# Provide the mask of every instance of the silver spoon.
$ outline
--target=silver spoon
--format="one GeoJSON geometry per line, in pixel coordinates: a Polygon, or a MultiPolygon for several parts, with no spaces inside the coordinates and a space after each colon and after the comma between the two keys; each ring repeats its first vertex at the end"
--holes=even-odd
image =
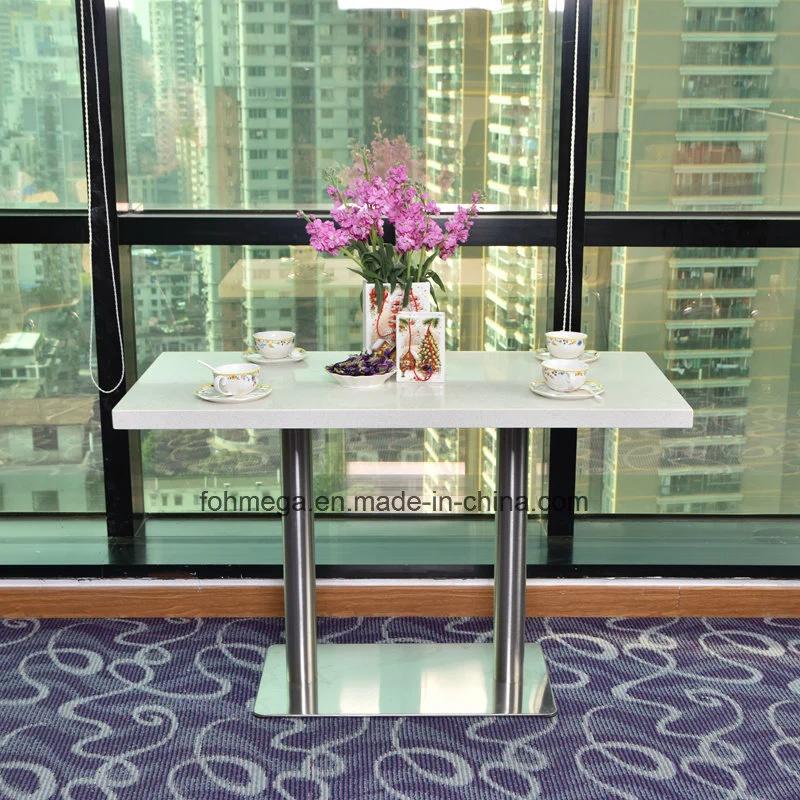
{"type": "Polygon", "coordinates": [[[210,369],[214,372],[216,371],[216,368],[206,362],[203,361],[197,358],[197,362],[206,367],[210,369]]]}

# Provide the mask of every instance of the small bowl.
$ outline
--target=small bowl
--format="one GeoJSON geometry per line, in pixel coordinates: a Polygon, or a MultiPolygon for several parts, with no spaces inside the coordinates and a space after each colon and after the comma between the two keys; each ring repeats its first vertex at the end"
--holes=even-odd
{"type": "Polygon", "coordinates": [[[573,359],[550,359],[542,362],[542,374],[548,387],[558,392],[572,392],[582,387],[585,382],[588,366],[582,361],[577,362],[573,359]]]}
{"type": "Polygon", "coordinates": [[[340,385],[350,388],[356,388],[360,389],[369,388],[374,388],[382,385],[390,378],[396,374],[396,369],[387,373],[381,374],[357,376],[337,374],[329,371],[330,375],[335,378],[340,385]]]}
{"type": "Polygon", "coordinates": [[[553,358],[568,359],[573,359],[578,358],[584,353],[587,334],[579,332],[563,331],[552,331],[545,334],[547,348],[553,358]]]}

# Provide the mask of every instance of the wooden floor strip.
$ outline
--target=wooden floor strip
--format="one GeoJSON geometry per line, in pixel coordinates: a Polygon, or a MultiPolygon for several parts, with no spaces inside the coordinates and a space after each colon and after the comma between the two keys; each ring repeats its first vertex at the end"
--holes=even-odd
{"type": "MultiPolygon", "coordinates": [[[[0,618],[179,617],[279,617],[283,615],[283,590],[279,584],[225,584],[190,581],[155,581],[150,584],[120,580],[116,586],[89,580],[67,585],[62,581],[0,586],[0,618]]],[[[621,579],[608,584],[553,581],[536,583],[527,587],[527,614],[531,617],[700,617],[800,617],[800,585],[753,585],[722,586],[695,581],[685,584],[635,581],[627,585],[621,579]]],[[[487,584],[426,582],[420,585],[404,582],[398,585],[369,583],[360,586],[358,581],[319,585],[317,593],[318,616],[491,616],[493,612],[492,586],[487,584]]]]}

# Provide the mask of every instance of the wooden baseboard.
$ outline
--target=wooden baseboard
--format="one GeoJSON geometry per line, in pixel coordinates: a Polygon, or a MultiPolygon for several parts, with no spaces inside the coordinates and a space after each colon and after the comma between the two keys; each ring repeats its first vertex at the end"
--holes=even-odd
{"type": "MultiPolygon", "coordinates": [[[[283,617],[283,591],[280,584],[251,582],[153,581],[48,581],[0,583],[0,618],[182,617],[283,617]]],[[[742,582],[736,585],[720,585],[710,581],[665,582],[657,581],[552,581],[534,581],[527,587],[527,612],[529,617],[770,617],[800,617],[800,585],[793,582],[742,582]]],[[[491,616],[493,612],[492,586],[474,582],[373,583],[352,582],[320,583],[317,592],[318,615],[329,617],[366,616],[491,616]]]]}

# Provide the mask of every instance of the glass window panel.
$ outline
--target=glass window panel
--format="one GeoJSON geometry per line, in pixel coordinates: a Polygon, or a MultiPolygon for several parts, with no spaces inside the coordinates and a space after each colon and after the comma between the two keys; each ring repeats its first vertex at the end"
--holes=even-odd
{"type": "MultiPolygon", "coordinates": [[[[138,247],[132,249],[137,350],[141,372],[163,351],[223,351],[237,355],[250,345],[252,333],[265,329],[288,329],[298,331],[298,344],[310,350],[360,351],[362,345],[360,283],[345,258],[324,258],[308,247],[138,247]]],[[[355,494],[379,498],[413,494],[432,504],[422,511],[449,510],[433,504],[434,498],[453,497],[453,511],[465,511],[459,504],[466,495],[492,494],[495,489],[495,432],[474,430],[407,430],[321,431],[314,434],[315,492],[345,498],[344,510],[355,510],[355,494]]],[[[543,330],[551,252],[545,248],[468,248],[439,271],[449,291],[440,297],[440,309],[447,314],[447,350],[530,350],[537,327],[543,330]]],[[[279,434],[273,430],[223,431],[150,431],[142,434],[146,509],[151,512],[198,512],[224,509],[204,507],[203,490],[223,499],[228,492],[230,510],[245,511],[252,501],[238,502],[237,496],[279,495],[279,434]]],[[[531,492],[534,497],[541,495],[543,442],[537,433],[531,443],[531,492]]],[[[531,359],[531,379],[538,362],[531,359]]]]}
{"type": "Polygon", "coordinates": [[[73,0],[44,0],[29,2],[5,0],[0,6],[0,208],[40,205],[65,208],[83,205],[86,197],[84,145],[75,6],[73,0]]]}
{"type": "Polygon", "coordinates": [[[499,11],[340,11],[336,3],[312,2],[287,4],[289,24],[275,23],[274,4],[217,3],[212,0],[131,0],[120,10],[130,199],[150,207],[281,208],[327,202],[322,175],[326,167],[349,161],[352,142],[372,139],[374,118],[380,118],[388,137],[402,136],[423,154],[429,191],[443,203],[467,200],[475,189],[485,189],[490,203],[501,207],[547,210],[549,203],[553,46],[557,15],[545,4],[505,2],[499,11]],[[290,171],[286,189],[267,192],[263,171],[281,163],[290,171]]]}
{"type": "Polygon", "coordinates": [[[795,2],[755,3],[652,0],[616,2],[596,0],[592,53],[587,208],[599,209],[701,211],[756,211],[799,208],[797,165],[800,161],[800,71],[795,48],[800,19],[795,2]]]}
{"type": "Polygon", "coordinates": [[[87,248],[76,245],[21,245],[0,244],[0,510],[7,512],[98,512],[104,510],[101,445],[97,393],[89,379],[87,360],[89,329],[89,292],[87,248]]]}
{"type": "Polygon", "coordinates": [[[587,249],[582,323],[594,348],[648,352],[696,412],[693,427],[687,430],[623,430],[581,432],[578,478],[593,513],[688,514],[797,514],[800,465],[797,440],[800,405],[800,329],[796,322],[799,252],[793,249],[719,248],[686,247],[682,248],[593,248],[587,249]]]}

